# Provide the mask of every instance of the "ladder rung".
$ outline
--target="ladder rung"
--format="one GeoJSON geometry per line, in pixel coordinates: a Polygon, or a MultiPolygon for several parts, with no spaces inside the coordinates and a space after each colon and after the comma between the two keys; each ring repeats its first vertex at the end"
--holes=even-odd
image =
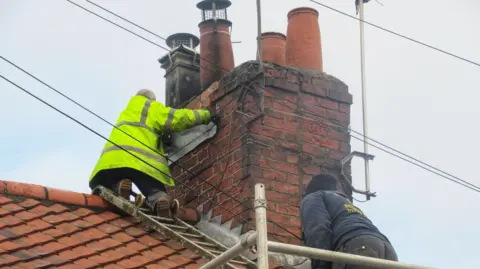
{"type": "Polygon", "coordinates": [[[204,237],[199,235],[194,234],[179,232],[177,233],[183,236],[197,239],[201,239],[204,237]]]}
{"type": "Polygon", "coordinates": [[[241,265],[247,266],[247,263],[242,261],[234,260],[230,260],[227,262],[241,265]]]}
{"type": "Polygon", "coordinates": [[[152,218],[158,221],[163,222],[174,223],[175,221],[173,219],[156,216],[150,215],[148,215],[152,218]]]}
{"type": "Polygon", "coordinates": [[[219,247],[215,244],[210,243],[206,242],[197,241],[193,241],[195,244],[208,247],[212,247],[216,248],[219,247]]]}
{"type": "Polygon", "coordinates": [[[169,228],[180,230],[181,230],[185,231],[189,229],[185,227],[172,224],[163,224],[169,228]]]}

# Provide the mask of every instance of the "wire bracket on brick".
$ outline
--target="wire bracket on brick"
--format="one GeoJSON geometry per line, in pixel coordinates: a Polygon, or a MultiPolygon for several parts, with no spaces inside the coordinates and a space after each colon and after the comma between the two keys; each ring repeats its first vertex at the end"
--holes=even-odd
{"type": "Polygon", "coordinates": [[[354,157],[358,157],[369,161],[373,160],[375,156],[373,155],[357,151],[354,151],[342,159],[340,163],[341,165],[341,169],[342,181],[348,184],[348,185],[352,191],[353,192],[360,194],[366,195],[368,197],[376,197],[376,193],[375,192],[371,193],[370,189],[366,189],[365,191],[356,189],[353,185],[353,184],[348,178],[345,174],[344,169],[345,164],[347,164],[354,157]]]}

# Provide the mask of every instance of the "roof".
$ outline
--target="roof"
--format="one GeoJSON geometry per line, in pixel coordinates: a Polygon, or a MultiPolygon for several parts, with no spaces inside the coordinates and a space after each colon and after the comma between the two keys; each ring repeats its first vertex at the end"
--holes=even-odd
{"type": "Polygon", "coordinates": [[[197,254],[185,248],[178,242],[173,240],[158,232],[146,229],[140,221],[132,217],[125,216],[120,212],[114,213],[109,205],[98,196],[67,191],[35,185],[5,181],[0,181],[0,268],[67,268],[172,268],[197,268],[206,261],[197,254]]]}

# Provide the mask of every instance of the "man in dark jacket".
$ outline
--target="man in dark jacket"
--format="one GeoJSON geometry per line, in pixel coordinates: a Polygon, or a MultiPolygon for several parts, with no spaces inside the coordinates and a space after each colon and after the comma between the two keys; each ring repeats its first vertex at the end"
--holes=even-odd
{"type": "MultiPolygon", "coordinates": [[[[316,175],[307,186],[302,199],[300,210],[304,240],[306,246],[310,247],[384,259],[398,261],[396,253],[386,236],[382,234],[372,222],[366,217],[364,213],[350,202],[344,194],[337,191],[337,180],[335,176],[327,174],[316,175]]],[[[339,264],[318,260],[312,260],[312,269],[366,269],[370,267],[339,264]]]]}

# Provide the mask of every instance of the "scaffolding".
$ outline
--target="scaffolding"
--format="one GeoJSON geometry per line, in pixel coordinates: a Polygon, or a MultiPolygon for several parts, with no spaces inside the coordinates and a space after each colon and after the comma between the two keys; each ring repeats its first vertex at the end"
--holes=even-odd
{"type": "Polygon", "coordinates": [[[246,251],[256,245],[257,261],[257,269],[269,269],[268,255],[268,251],[279,253],[294,255],[327,261],[345,264],[360,265],[375,268],[404,269],[435,269],[432,267],[428,267],[368,257],[326,250],[306,247],[297,245],[274,242],[267,239],[267,223],[265,190],[263,184],[256,184],[255,189],[255,199],[254,203],[256,223],[256,231],[252,231],[247,233],[242,236],[240,242],[199,268],[204,269],[219,268],[226,264],[231,260],[241,255],[246,251]]]}

